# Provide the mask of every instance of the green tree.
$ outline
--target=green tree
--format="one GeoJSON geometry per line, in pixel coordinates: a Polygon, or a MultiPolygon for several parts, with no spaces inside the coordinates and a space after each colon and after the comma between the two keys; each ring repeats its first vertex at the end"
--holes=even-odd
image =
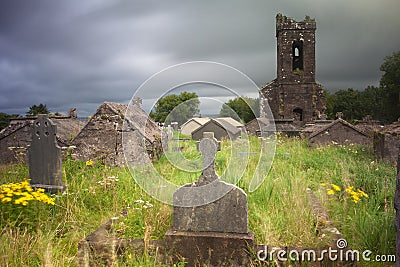
{"type": "Polygon", "coordinates": [[[48,114],[50,113],[48,109],[45,104],[40,103],[42,104],[36,105],[31,106],[28,112],[26,112],[26,115],[29,116],[35,116],[39,114],[48,114]]]}
{"type": "Polygon", "coordinates": [[[231,117],[237,120],[241,120],[246,123],[259,116],[259,98],[252,98],[243,96],[230,100],[222,106],[219,116],[224,117],[231,117]]]}
{"type": "Polygon", "coordinates": [[[175,121],[180,125],[199,113],[199,106],[200,102],[196,93],[183,92],[178,95],[174,94],[168,95],[158,100],[154,108],[154,111],[150,112],[150,116],[156,121],[168,124],[175,121]]]}
{"type": "Polygon", "coordinates": [[[343,112],[343,115],[346,120],[356,120],[361,119],[364,115],[361,92],[352,88],[349,88],[345,90],[340,90],[329,96],[327,103],[328,110],[328,114],[330,118],[334,118],[337,112],[343,112]]]}
{"type": "Polygon", "coordinates": [[[362,108],[364,115],[371,115],[375,119],[382,121],[387,121],[388,116],[387,95],[384,89],[380,87],[368,86],[365,90],[361,92],[361,98],[362,108]]]}
{"type": "Polygon", "coordinates": [[[387,98],[385,119],[389,121],[393,121],[397,120],[400,116],[400,51],[398,51],[389,56],[385,57],[384,61],[380,68],[384,73],[380,81],[380,85],[384,91],[387,98]]]}
{"type": "Polygon", "coordinates": [[[392,122],[396,120],[400,117],[400,52],[395,52],[391,55],[386,57],[380,68],[384,73],[380,81],[380,87],[368,86],[364,91],[358,91],[351,88],[344,90],[340,90],[332,94],[327,96],[327,113],[330,118],[334,118],[335,114],[339,111],[343,112],[345,119],[350,120],[361,119],[367,115],[371,115],[375,119],[385,122],[392,122]]]}
{"type": "Polygon", "coordinates": [[[1,130],[5,128],[9,125],[10,120],[13,118],[19,117],[19,115],[17,114],[8,114],[0,112],[0,130],[1,130]]]}

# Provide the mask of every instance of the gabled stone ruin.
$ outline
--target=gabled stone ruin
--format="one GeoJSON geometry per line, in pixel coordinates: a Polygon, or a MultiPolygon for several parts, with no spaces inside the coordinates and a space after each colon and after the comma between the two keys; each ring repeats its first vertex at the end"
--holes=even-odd
{"type": "Polygon", "coordinates": [[[314,131],[308,136],[308,140],[309,146],[314,147],[328,145],[349,145],[353,144],[366,145],[371,145],[372,141],[370,137],[364,132],[360,129],[346,121],[340,118],[327,124],[322,124],[314,131]]]}
{"type": "Polygon", "coordinates": [[[151,159],[156,159],[162,154],[161,134],[161,130],[157,125],[141,108],[138,102],[131,105],[109,102],[104,102],[90,119],[82,130],[72,142],[76,147],[75,154],[75,158],[79,160],[91,160],[98,161],[110,166],[125,166],[125,158],[122,145],[123,143],[122,136],[124,131],[129,139],[129,157],[135,164],[139,165],[147,161],[143,156],[145,150],[151,159]],[[125,115],[128,110],[132,114],[128,117],[133,119],[125,119],[125,115]],[[125,128],[123,122],[126,121],[125,128]]]}

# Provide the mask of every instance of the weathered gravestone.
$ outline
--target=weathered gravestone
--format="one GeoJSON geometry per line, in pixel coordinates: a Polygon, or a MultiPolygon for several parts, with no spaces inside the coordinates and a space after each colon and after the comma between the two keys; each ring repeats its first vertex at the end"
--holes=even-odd
{"type": "Polygon", "coordinates": [[[171,122],[171,125],[174,131],[178,131],[178,122],[171,122]]]}
{"type": "Polygon", "coordinates": [[[213,133],[205,133],[198,146],[203,158],[203,171],[197,182],[183,186],[174,193],[173,228],[166,233],[165,240],[173,255],[180,255],[175,259],[185,258],[190,266],[204,265],[211,266],[241,266],[246,264],[249,258],[249,254],[246,248],[254,246],[254,234],[248,231],[248,219],[247,196],[243,190],[233,185],[220,180],[215,171],[214,162],[215,156],[219,148],[219,142],[214,138],[213,133]]]}
{"type": "Polygon", "coordinates": [[[65,190],[65,186],[62,182],[62,177],[61,148],[57,145],[56,134],[56,126],[48,117],[48,115],[41,115],[34,121],[32,128],[32,141],[29,150],[29,164],[30,182],[32,187],[38,187],[43,188],[49,191],[65,190]]]}
{"type": "Polygon", "coordinates": [[[168,125],[167,128],[167,135],[168,141],[171,141],[173,138],[173,131],[171,125],[168,125]]]}

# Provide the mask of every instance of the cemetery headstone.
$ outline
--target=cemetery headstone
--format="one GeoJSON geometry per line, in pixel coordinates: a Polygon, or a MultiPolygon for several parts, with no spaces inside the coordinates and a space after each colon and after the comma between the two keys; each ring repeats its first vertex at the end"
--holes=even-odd
{"type": "Polygon", "coordinates": [[[173,230],[196,231],[227,232],[234,233],[248,233],[247,196],[243,190],[233,185],[220,180],[220,178],[215,171],[215,156],[220,147],[219,143],[214,137],[213,132],[207,132],[199,143],[198,148],[202,154],[203,162],[203,171],[197,182],[181,187],[174,195],[173,230]],[[215,197],[215,201],[208,203],[208,198],[211,202],[215,197]]]}
{"type": "Polygon", "coordinates": [[[32,187],[39,187],[51,191],[64,190],[65,186],[62,181],[62,167],[61,148],[58,146],[56,138],[56,125],[49,119],[47,115],[40,114],[34,122],[32,126],[32,141],[29,150],[29,164],[30,182],[32,187]]]}
{"type": "Polygon", "coordinates": [[[167,135],[168,141],[171,141],[173,138],[173,131],[171,125],[168,125],[167,128],[167,135]]]}
{"type": "Polygon", "coordinates": [[[166,233],[165,240],[168,254],[173,256],[175,260],[185,259],[187,266],[248,266],[250,255],[248,249],[254,246],[254,234],[248,231],[248,220],[247,195],[243,190],[233,185],[220,180],[214,166],[215,156],[220,147],[212,132],[208,132],[203,134],[203,138],[198,144],[203,160],[203,171],[199,178],[196,182],[182,186],[174,193],[174,202],[172,228],[166,233]]]}
{"type": "Polygon", "coordinates": [[[178,122],[171,122],[171,124],[172,128],[176,131],[178,131],[178,122]]]}

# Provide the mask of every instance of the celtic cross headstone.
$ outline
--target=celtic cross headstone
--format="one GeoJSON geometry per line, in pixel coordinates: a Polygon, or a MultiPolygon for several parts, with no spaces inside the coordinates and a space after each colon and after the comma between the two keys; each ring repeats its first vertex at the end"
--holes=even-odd
{"type": "Polygon", "coordinates": [[[248,234],[247,195],[243,190],[233,185],[220,180],[220,178],[215,171],[215,158],[216,154],[220,149],[220,144],[214,137],[213,132],[204,133],[203,138],[198,144],[198,148],[202,155],[203,163],[203,168],[202,173],[197,181],[179,188],[174,195],[173,230],[183,231],[204,232],[237,233],[248,234]]]}
{"type": "Polygon", "coordinates": [[[62,181],[62,166],[61,149],[57,143],[56,134],[57,126],[49,119],[47,115],[40,114],[34,122],[32,126],[32,141],[29,150],[29,165],[30,183],[32,187],[36,187],[43,188],[49,191],[65,190],[65,186],[62,181]]]}

